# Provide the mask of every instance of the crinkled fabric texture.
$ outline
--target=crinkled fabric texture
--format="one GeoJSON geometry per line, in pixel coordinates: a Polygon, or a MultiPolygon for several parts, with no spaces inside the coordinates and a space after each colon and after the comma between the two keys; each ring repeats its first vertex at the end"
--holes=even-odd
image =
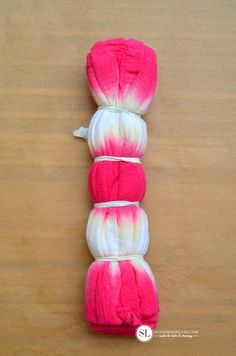
{"type": "Polygon", "coordinates": [[[89,172],[89,192],[94,203],[104,202],[118,200],[124,200],[134,202],[140,202],[143,200],[146,189],[146,182],[145,173],[142,165],[137,163],[103,161],[101,162],[96,162],[91,165],[89,172]]]}
{"type": "Polygon", "coordinates": [[[121,261],[117,262],[93,262],[88,271],[86,287],[86,315],[91,328],[99,332],[123,335],[134,336],[136,327],[142,324],[148,325],[152,328],[155,328],[157,319],[157,312],[159,308],[154,280],[148,264],[144,261],[121,261]]]}
{"type": "Polygon", "coordinates": [[[95,257],[97,257],[131,255],[139,254],[140,255],[145,255],[147,251],[149,242],[148,225],[148,220],[145,212],[140,206],[125,206],[121,207],[115,207],[102,209],[98,208],[93,209],[90,213],[87,228],[87,241],[91,254],[95,257]]]}
{"type": "Polygon", "coordinates": [[[88,141],[89,147],[92,157],[102,156],[107,155],[111,156],[134,157],[142,158],[147,144],[147,130],[146,123],[136,115],[132,114],[128,114],[123,112],[102,110],[97,110],[93,116],[90,122],[88,134],[88,141]]]}
{"type": "MultiPolygon", "coordinates": [[[[140,41],[119,39],[98,42],[93,46],[87,58],[87,76],[92,95],[98,105],[113,106],[128,110],[134,113],[114,111],[104,109],[96,111],[90,123],[88,133],[88,144],[92,157],[107,156],[137,157],[142,159],[147,143],[147,129],[144,120],[132,113],[142,114],[147,111],[156,89],[157,77],[157,64],[155,52],[140,41]]],[[[118,335],[134,336],[136,327],[144,323],[154,329],[158,320],[159,304],[156,283],[149,265],[145,260],[106,261],[95,261],[89,268],[86,279],[86,291],[85,306],[86,318],[91,329],[99,332],[118,335]]],[[[90,213],[86,233],[89,248],[94,258],[112,256],[145,255],[149,245],[148,219],[143,209],[138,206],[124,206],[120,207],[94,208],[90,213]]],[[[91,165],[88,176],[89,192],[94,203],[107,202],[114,200],[142,201],[145,195],[146,185],[145,173],[142,165],[137,163],[106,161],[99,161],[91,165]]]]}
{"type": "Polygon", "coordinates": [[[126,40],[121,38],[112,40],[102,41],[95,43],[87,57],[87,73],[88,83],[92,94],[95,100],[98,105],[110,105],[118,107],[141,114],[146,112],[151,102],[156,89],[157,81],[157,61],[155,52],[150,48],[140,41],[133,39],[126,40]]]}

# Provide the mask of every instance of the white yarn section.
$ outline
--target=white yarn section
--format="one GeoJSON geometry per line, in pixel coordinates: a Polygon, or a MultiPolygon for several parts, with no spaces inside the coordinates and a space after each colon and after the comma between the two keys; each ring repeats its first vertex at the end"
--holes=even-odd
{"type": "Polygon", "coordinates": [[[147,216],[144,210],[140,207],[128,207],[116,212],[102,209],[94,209],[90,212],[86,232],[86,238],[91,254],[95,257],[113,256],[140,255],[144,256],[147,251],[149,243],[149,233],[147,216]]]}
{"type": "Polygon", "coordinates": [[[133,206],[139,206],[139,202],[135,202],[127,201],[117,200],[119,201],[112,201],[96,203],[94,204],[94,208],[105,208],[116,207],[133,206]]]}
{"type": "Polygon", "coordinates": [[[137,163],[141,164],[141,160],[139,158],[135,157],[126,157],[110,156],[97,156],[99,157],[95,157],[94,161],[96,162],[105,161],[114,161],[118,162],[119,161],[133,163],[137,163]]]}
{"type": "Polygon", "coordinates": [[[111,140],[120,152],[129,151],[131,146],[132,150],[132,157],[141,157],[145,150],[147,143],[147,127],[145,122],[136,114],[129,112],[110,110],[103,108],[96,111],[91,119],[88,131],[88,144],[92,156],[98,156],[97,151],[103,151],[99,155],[118,156],[124,156],[124,154],[114,154],[113,150],[111,146],[111,140]]]}
{"type": "Polygon", "coordinates": [[[95,257],[95,260],[98,261],[109,261],[111,262],[116,261],[133,260],[142,259],[142,260],[144,259],[142,255],[121,255],[123,256],[119,255],[121,256],[109,256],[99,257],[95,257]]]}

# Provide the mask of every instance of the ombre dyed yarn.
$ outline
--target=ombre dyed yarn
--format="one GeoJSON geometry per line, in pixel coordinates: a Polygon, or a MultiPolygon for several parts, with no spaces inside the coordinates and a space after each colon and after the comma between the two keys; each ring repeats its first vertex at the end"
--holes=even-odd
{"type": "Polygon", "coordinates": [[[127,40],[119,38],[117,39],[97,42],[92,48],[87,57],[87,73],[88,83],[93,97],[99,107],[91,119],[88,130],[83,129],[81,136],[86,137],[91,154],[95,161],[90,168],[88,176],[89,192],[95,205],[89,216],[86,234],[88,246],[95,260],[89,268],[86,278],[85,313],[90,328],[98,332],[111,334],[133,336],[137,327],[143,323],[155,329],[158,320],[159,304],[156,283],[150,267],[143,257],[147,253],[149,242],[148,221],[145,211],[137,204],[144,199],[146,187],[145,173],[140,160],[143,156],[147,145],[147,129],[146,124],[140,115],[144,114],[148,109],[156,89],[157,79],[157,64],[155,52],[143,43],[133,39],[127,40]]]}

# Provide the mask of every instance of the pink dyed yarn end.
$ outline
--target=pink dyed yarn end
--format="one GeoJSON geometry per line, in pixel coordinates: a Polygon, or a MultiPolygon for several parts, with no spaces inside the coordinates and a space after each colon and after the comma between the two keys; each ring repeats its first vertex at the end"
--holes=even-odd
{"type": "Polygon", "coordinates": [[[86,287],[86,317],[89,322],[90,327],[97,332],[120,335],[134,336],[137,327],[142,324],[148,325],[153,329],[155,328],[158,320],[159,304],[157,295],[155,285],[148,275],[144,270],[134,267],[131,261],[119,261],[116,271],[112,271],[111,262],[94,262],[90,267],[88,271],[88,281],[86,287]]]}

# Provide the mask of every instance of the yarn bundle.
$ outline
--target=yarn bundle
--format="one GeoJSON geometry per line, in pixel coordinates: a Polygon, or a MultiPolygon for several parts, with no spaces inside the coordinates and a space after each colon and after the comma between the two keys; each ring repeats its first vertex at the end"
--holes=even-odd
{"type": "Polygon", "coordinates": [[[90,122],[89,129],[80,128],[75,135],[87,139],[90,151],[94,161],[89,170],[88,178],[89,190],[94,206],[89,216],[86,234],[88,246],[95,260],[88,269],[86,280],[85,295],[85,306],[86,318],[91,329],[103,333],[134,336],[137,327],[144,324],[155,329],[158,318],[159,307],[156,283],[150,267],[143,257],[147,251],[149,242],[148,221],[146,214],[139,204],[144,198],[146,187],[145,173],[141,162],[147,143],[147,125],[141,117],[148,109],[156,89],[157,79],[157,62],[155,52],[143,43],[133,39],[126,40],[119,38],[95,43],[87,57],[87,63],[86,68],[89,87],[98,107],[90,122]]]}

